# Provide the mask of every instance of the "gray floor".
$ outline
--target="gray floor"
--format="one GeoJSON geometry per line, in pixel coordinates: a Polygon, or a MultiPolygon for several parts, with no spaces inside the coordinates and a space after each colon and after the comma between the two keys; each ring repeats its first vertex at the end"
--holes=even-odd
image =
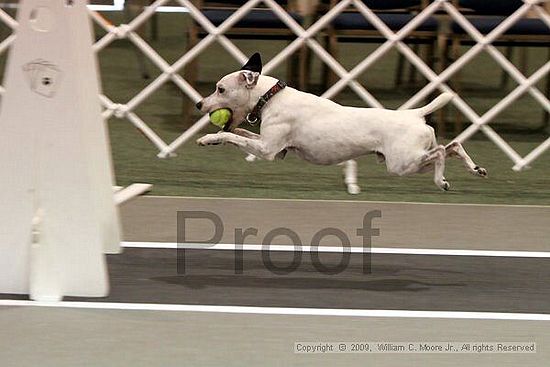
{"type": "Polygon", "coordinates": [[[487,320],[367,318],[222,314],[200,313],[29,308],[17,307],[13,308],[0,308],[0,323],[3,331],[0,335],[0,360],[3,367],[39,366],[44,367],[104,366],[282,366],[373,366],[396,367],[427,366],[442,367],[449,366],[504,367],[527,366],[547,366],[550,359],[550,330],[548,322],[487,320]],[[440,341],[479,342],[537,342],[537,354],[306,354],[293,354],[294,343],[304,341],[433,342],[440,341]]]}
{"type": "MultiPolygon", "coordinates": [[[[499,250],[550,251],[550,206],[523,206],[401,203],[380,202],[287,200],[210,198],[156,197],[143,197],[128,203],[121,208],[125,238],[130,241],[146,241],[177,242],[177,211],[196,211],[212,213],[220,218],[224,227],[221,243],[235,243],[235,228],[254,228],[258,230],[257,236],[248,236],[243,243],[260,244],[267,233],[278,227],[286,227],[296,232],[304,244],[309,244],[315,233],[325,228],[331,227],[339,229],[345,233],[353,246],[361,246],[364,238],[357,236],[357,228],[362,227],[365,214],[378,209],[383,217],[373,220],[373,228],[380,228],[380,236],[373,238],[372,245],[376,247],[499,250]]],[[[186,230],[186,242],[208,240],[213,234],[213,223],[209,220],[189,220],[186,230]]]]}
{"type": "MultiPolygon", "coordinates": [[[[519,321],[490,319],[303,316],[151,311],[25,307],[0,307],[0,362],[1,366],[218,366],[349,366],[353,365],[396,366],[545,366],[550,358],[550,321],[519,321]],[[428,342],[446,341],[469,342],[537,342],[537,354],[297,354],[293,352],[294,343],[303,341],[428,342]]],[[[235,274],[233,251],[185,250],[185,275],[179,267],[176,250],[154,249],[126,249],[123,255],[108,255],[112,291],[109,298],[83,301],[148,303],[410,310],[511,312],[550,314],[549,259],[497,257],[394,255],[372,254],[370,273],[363,273],[363,255],[353,255],[344,271],[336,275],[319,274],[305,254],[299,268],[287,275],[276,275],[266,269],[259,252],[244,253],[242,274],[235,274]]],[[[223,217],[226,230],[243,224],[258,225],[262,234],[272,226],[288,223],[306,242],[319,225],[342,225],[347,234],[359,226],[365,210],[380,208],[382,212],[380,244],[393,245],[383,234],[399,239],[395,247],[460,248],[459,244],[474,241],[467,249],[548,250],[548,207],[453,206],[371,203],[257,201],[142,198],[122,208],[123,220],[127,241],[176,241],[175,211],[180,210],[210,210],[223,217]],[[428,217],[432,222],[424,224],[423,231],[412,230],[428,217]],[[424,235],[427,240],[423,247],[416,242],[424,235]]],[[[203,236],[213,230],[202,222],[188,227],[192,236],[203,236]]],[[[272,254],[273,265],[284,266],[291,261],[290,253],[272,254]]],[[[328,266],[340,261],[338,254],[321,254],[322,263],[328,266]]],[[[3,295],[4,299],[26,299],[22,296],[3,295]]]]}

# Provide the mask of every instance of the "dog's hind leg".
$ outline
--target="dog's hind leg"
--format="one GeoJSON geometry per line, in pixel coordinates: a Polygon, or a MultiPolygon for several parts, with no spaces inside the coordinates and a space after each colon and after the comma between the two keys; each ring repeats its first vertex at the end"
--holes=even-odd
{"type": "Polygon", "coordinates": [[[469,172],[477,176],[483,177],[487,177],[487,169],[480,167],[476,164],[474,162],[471,158],[466,152],[461,143],[457,142],[458,141],[454,141],[445,146],[445,150],[446,156],[451,157],[456,157],[461,160],[469,172]]]}
{"type": "Polygon", "coordinates": [[[446,154],[444,145],[439,145],[426,153],[422,158],[420,162],[419,172],[425,167],[429,167],[433,165],[434,173],[434,182],[441,190],[447,191],[450,189],[450,185],[444,176],[445,164],[445,160],[446,154]]]}
{"type": "Polygon", "coordinates": [[[352,195],[360,194],[360,188],[357,184],[357,162],[354,160],[348,160],[340,164],[344,166],[343,172],[344,174],[344,181],[346,185],[348,193],[352,195]]]}

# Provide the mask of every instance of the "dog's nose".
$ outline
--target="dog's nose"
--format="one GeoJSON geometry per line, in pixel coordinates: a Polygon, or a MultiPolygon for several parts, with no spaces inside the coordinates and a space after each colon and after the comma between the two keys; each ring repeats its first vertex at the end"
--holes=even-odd
{"type": "Polygon", "coordinates": [[[203,104],[202,101],[200,101],[196,104],[196,108],[200,110],[201,110],[203,104]]]}

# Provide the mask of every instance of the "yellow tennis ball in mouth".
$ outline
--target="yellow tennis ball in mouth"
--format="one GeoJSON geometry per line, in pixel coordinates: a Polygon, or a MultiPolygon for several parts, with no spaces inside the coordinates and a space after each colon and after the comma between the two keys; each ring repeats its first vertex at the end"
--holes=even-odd
{"type": "Polygon", "coordinates": [[[225,108],[221,108],[210,113],[209,117],[212,124],[221,128],[223,128],[226,124],[231,118],[231,112],[230,110],[225,108]]]}

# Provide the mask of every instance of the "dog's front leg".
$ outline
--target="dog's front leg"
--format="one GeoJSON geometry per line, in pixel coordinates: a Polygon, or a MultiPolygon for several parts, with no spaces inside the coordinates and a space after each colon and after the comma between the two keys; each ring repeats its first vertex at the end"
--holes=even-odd
{"type": "Polygon", "coordinates": [[[238,147],[247,153],[252,154],[260,158],[271,161],[275,159],[276,155],[285,148],[271,142],[267,142],[260,137],[260,139],[253,139],[241,136],[228,132],[222,132],[215,134],[208,134],[197,140],[197,144],[205,146],[206,145],[213,145],[229,143],[238,147]]]}
{"type": "Polygon", "coordinates": [[[354,195],[359,194],[361,190],[357,183],[357,162],[354,160],[349,160],[339,164],[344,166],[343,172],[344,176],[344,181],[346,185],[349,194],[354,195]]]}
{"type": "Polygon", "coordinates": [[[240,128],[235,128],[232,132],[237,135],[247,138],[254,139],[260,139],[260,135],[252,132],[248,130],[240,128]]]}
{"type": "MultiPolygon", "coordinates": [[[[237,135],[253,139],[260,139],[260,135],[252,132],[248,130],[240,128],[235,128],[232,132],[236,134],[237,135]]],[[[258,159],[260,159],[258,157],[254,155],[249,153],[246,157],[245,160],[248,162],[253,162],[258,159]]]]}

